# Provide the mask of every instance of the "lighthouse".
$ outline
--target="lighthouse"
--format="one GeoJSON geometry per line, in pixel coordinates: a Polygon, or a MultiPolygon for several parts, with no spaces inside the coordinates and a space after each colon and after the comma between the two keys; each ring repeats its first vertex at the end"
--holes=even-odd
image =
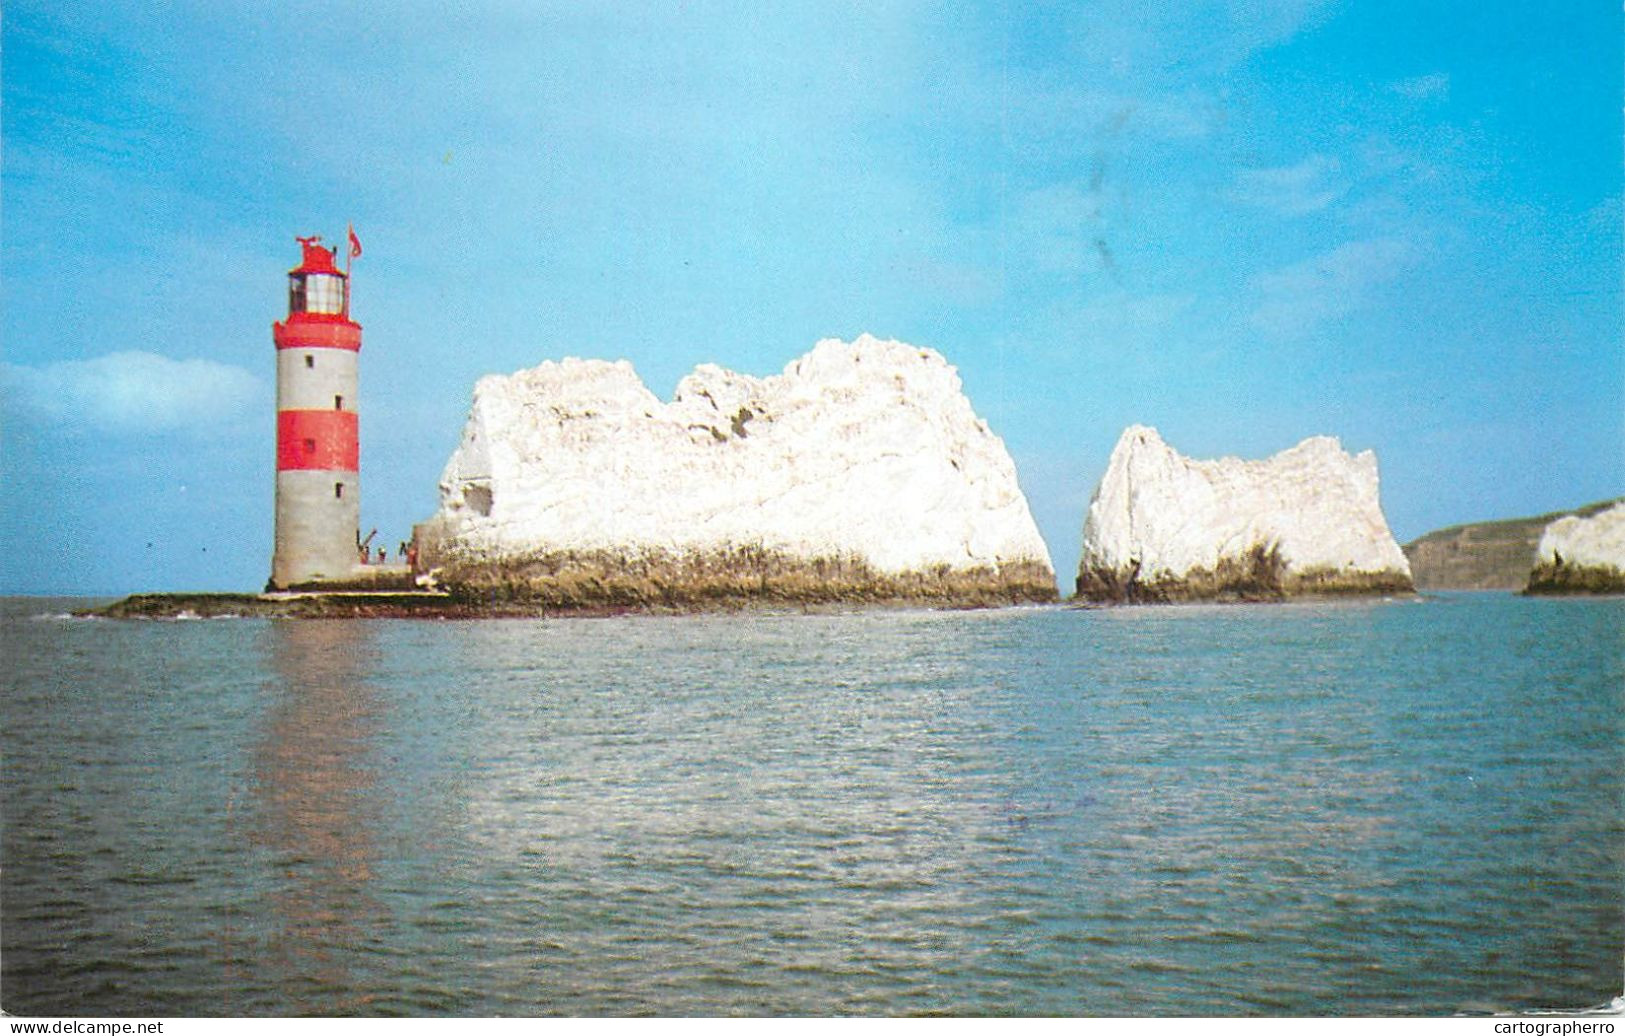
{"type": "MultiPolygon", "coordinates": [[[[287,320],[273,324],[276,364],[277,437],[276,441],[275,540],[269,589],[347,579],[358,564],[359,503],[358,374],[361,327],[349,317],[349,274],[336,266],[337,250],[322,246],[320,237],[301,237],[302,262],[289,273],[287,320]]],[[[353,230],[349,236],[349,258],[361,254],[353,230]]]]}

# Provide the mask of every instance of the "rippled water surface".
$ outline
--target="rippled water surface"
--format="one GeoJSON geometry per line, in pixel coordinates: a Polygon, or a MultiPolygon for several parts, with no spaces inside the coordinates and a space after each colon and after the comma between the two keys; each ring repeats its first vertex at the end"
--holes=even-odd
{"type": "Polygon", "coordinates": [[[62,602],[9,601],[4,624],[1,1008],[15,1014],[1417,1014],[1587,1006],[1620,994],[1625,904],[1625,601],[1450,595],[1409,602],[1261,607],[737,616],[488,622],[102,621],[61,619],[62,602]]]}

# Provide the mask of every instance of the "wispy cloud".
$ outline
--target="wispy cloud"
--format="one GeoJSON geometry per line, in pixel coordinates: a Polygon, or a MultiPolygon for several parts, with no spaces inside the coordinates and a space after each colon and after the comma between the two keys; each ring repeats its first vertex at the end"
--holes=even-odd
{"type": "Polygon", "coordinates": [[[142,434],[173,431],[210,431],[264,403],[262,382],[242,368],[202,359],[176,360],[150,352],[126,351],[81,361],[64,361],[38,366],[0,364],[0,390],[8,416],[47,421],[66,431],[88,430],[128,434],[142,434]]]}
{"type": "Polygon", "coordinates": [[[1336,158],[1316,154],[1294,165],[1288,166],[1238,170],[1231,195],[1236,201],[1288,216],[1299,216],[1323,210],[1344,196],[1349,188],[1336,158]]]}
{"type": "Polygon", "coordinates": [[[1254,327],[1272,336],[1286,338],[1305,333],[1324,323],[1345,316],[1363,305],[1372,290],[1398,277],[1417,260],[1417,250],[1410,242],[1396,238],[1380,238],[1346,243],[1314,258],[1253,278],[1252,286],[1260,299],[1248,318],[1254,327]]]}
{"type": "Polygon", "coordinates": [[[1335,5],[1328,0],[1231,0],[1224,7],[1232,27],[1231,47],[1236,58],[1284,42],[1325,16],[1335,5]]]}
{"type": "Polygon", "coordinates": [[[1449,94],[1451,79],[1448,73],[1436,72],[1388,83],[1389,91],[1414,100],[1447,99],[1449,94]]]}

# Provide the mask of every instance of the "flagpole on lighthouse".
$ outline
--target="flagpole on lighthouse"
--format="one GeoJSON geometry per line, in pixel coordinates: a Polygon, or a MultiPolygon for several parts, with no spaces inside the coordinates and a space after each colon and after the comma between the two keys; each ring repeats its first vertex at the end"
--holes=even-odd
{"type": "Polygon", "coordinates": [[[353,227],[353,223],[347,223],[347,234],[345,280],[344,315],[348,319],[350,310],[350,276],[353,259],[360,256],[362,252],[361,245],[353,227]]]}

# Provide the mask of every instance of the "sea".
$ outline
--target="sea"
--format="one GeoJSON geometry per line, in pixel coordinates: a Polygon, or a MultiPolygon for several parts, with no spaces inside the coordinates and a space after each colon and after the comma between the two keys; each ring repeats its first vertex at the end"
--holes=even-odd
{"type": "Polygon", "coordinates": [[[108,620],[71,617],[84,601],[5,599],[0,744],[0,1010],[27,1016],[901,1016],[1426,1016],[1591,1009],[1621,995],[1625,951],[1625,599],[1539,599],[1464,593],[1325,604],[728,614],[486,621],[108,620]]]}

